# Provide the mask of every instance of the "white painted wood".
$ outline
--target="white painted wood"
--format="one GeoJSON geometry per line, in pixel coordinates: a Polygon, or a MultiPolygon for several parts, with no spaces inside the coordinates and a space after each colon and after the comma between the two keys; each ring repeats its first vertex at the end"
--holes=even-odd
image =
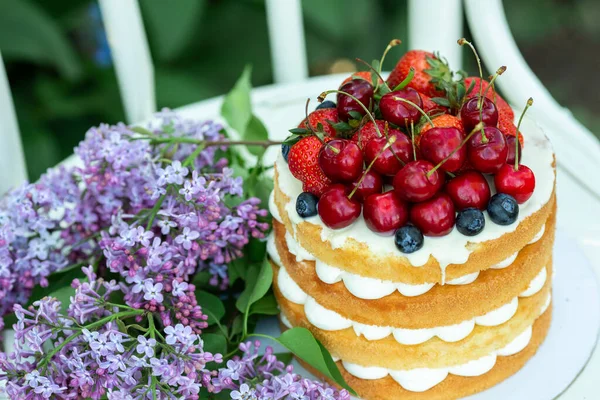
{"type": "Polygon", "coordinates": [[[530,96],[534,98],[534,105],[530,110],[531,116],[538,121],[554,144],[559,164],[567,170],[583,185],[600,197],[600,188],[598,184],[597,172],[600,167],[600,142],[592,133],[573,117],[569,111],[558,104],[530,68],[521,54],[511,33],[501,0],[465,0],[465,7],[470,29],[473,34],[478,51],[488,69],[493,71],[503,64],[508,67],[506,72],[498,79],[497,83],[506,99],[518,109],[522,108],[530,96]]]}
{"type": "Polygon", "coordinates": [[[419,49],[431,51],[437,51],[448,60],[450,66],[454,69],[462,69],[462,48],[457,44],[457,40],[463,36],[463,13],[461,0],[410,0],[408,4],[409,49],[419,49]],[[425,28],[424,21],[427,21],[425,28]]]}
{"type": "Polygon", "coordinates": [[[274,78],[275,83],[285,83],[305,80],[308,76],[305,39],[302,15],[302,10],[300,0],[266,0],[266,8],[269,32],[269,37],[274,78]]]}
{"type": "Polygon", "coordinates": [[[0,195],[4,194],[8,190],[20,184],[27,179],[27,173],[24,155],[22,147],[18,125],[9,85],[2,58],[0,53],[0,195]]]}
{"type": "Polygon", "coordinates": [[[148,119],[156,110],[154,70],[139,5],[137,0],[99,0],[99,3],[112,57],[115,67],[128,122],[131,123],[148,119]]]}

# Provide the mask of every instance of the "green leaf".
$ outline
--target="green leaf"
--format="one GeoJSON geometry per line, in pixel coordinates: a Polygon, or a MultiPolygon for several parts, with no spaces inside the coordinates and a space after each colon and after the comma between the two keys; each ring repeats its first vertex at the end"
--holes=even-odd
{"type": "Polygon", "coordinates": [[[404,89],[412,80],[414,76],[415,72],[414,68],[410,67],[409,72],[405,79],[398,84],[394,89],[393,87],[393,91],[400,90],[404,89]]]}
{"type": "Polygon", "coordinates": [[[204,343],[203,350],[212,353],[213,355],[218,353],[223,355],[227,353],[227,340],[223,335],[214,333],[202,333],[201,338],[204,343]]]}
{"type": "Polygon", "coordinates": [[[221,114],[228,124],[241,135],[243,135],[252,117],[252,111],[250,97],[251,83],[250,79],[252,70],[251,66],[247,65],[231,91],[226,95],[221,108],[221,114]]]}
{"type": "Polygon", "coordinates": [[[430,99],[437,104],[446,107],[451,107],[450,101],[448,99],[439,97],[435,97],[435,98],[430,99]]]}
{"type": "Polygon", "coordinates": [[[65,77],[72,80],[79,78],[82,71],[80,62],[66,34],[54,19],[44,11],[42,7],[30,0],[21,0],[17,1],[0,1],[0,47],[3,57],[8,60],[13,59],[26,61],[55,67],[65,77]]]}
{"type": "Polygon", "coordinates": [[[344,133],[350,131],[354,130],[353,129],[351,125],[345,122],[342,121],[331,125],[336,131],[340,133],[344,133]]]}
{"type": "MultiPolygon", "coordinates": [[[[266,128],[262,122],[259,118],[252,114],[244,132],[242,134],[242,139],[250,141],[263,141],[268,140],[268,132],[266,128]]],[[[262,154],[266,149],[262,146],[247,146],[248,150],[253,154],[258,156],[262,154]]]]}
{"type": "Polygon", "coordinates": [[[250,314],[275,315],[279,314],[279,309],[275,298],[273,294],[270,294],[260,299],[250,307],[250,314]]]}
{"type": "Polygon", "coordinates": [[[208,315],[207,323],[210,325],[220,321],[225,314],[225,308],[221,300],[216,296],[210,293],[201,290],[197,290],[195,292],[198,303],[202,308],[203,313],[208,315]]]}
{"type": "Polygon", "coordinates": [[[306,362],[325,376],[334,381],[340,386],[348,390],[353,394],[356,394],[345,381],[332,358],[330,354],[325,348],[312,334],[307,328],[296,327],[286,331],[279,336],[278,341],[301,359],[306,362]]]}
{"type": "Polygon", "coordinates": [[[310,131],[308,129],[304,128],[293,128],[288,131],[291,133],[297,135],[305,135],[309,134],[310,131]]]}
{"type": "Polygon", "coordinates": [[[236,306],[240,312],[247,313],[250,306],[264,296],[271,286],[273,275],[272,268],[268,260],[265,258],[259,270],[258,265],[252,265],[248,271],[246,278],[246,287],[236,302],[236,306]]]}
{"type": "Polygon", "coordinates": [[[191,41],[195,39],[194,31],[196,27],[202,19],[202,14],[207,1],[203,0],[179,0],[175,3],[162,0],[145,0],[140,3],[149,33],[153,50],[153,54],[162,60],[169,61],[179,56],[185,49],[191,41]]]}
{"type": "Polygon", "coordinates": [[[360,113],[356,111],[349,111],[349,113],[348,113],[353,119],[357,120],[361,120],[363,118],[363,114],[360,113]]]}

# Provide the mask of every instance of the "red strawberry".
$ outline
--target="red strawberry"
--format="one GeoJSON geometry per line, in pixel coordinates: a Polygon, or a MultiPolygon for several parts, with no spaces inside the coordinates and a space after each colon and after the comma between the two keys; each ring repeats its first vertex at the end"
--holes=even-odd
{"type": "Polygon", "coordinates": [[[424,70],[429,70],[433,68],[427,60],[427,58],[435,59],[434,54],[421,50],[411,50],[404,54],[404,56],[400,59],[388,78],[387,83],[392,89],[405,79],[408,76],[410,68],[413,67],[415,71],[413,78],[408,86],[430,97],[439,97],[444,94],[436,90],[431,81],[432,77],[424,70]]]}
{"type": "MultiPolygon", "coordinates": [[[[432,121],[436,127],[453,127],[458,129],[462,132],[464,132],[463,124],[460,118],[458,117],[447,114],[442,114],[432,119],[432,121]]],[[[426,132],[432,128],[431,124],[427,121],[422,127],[419,135],[415,137],[415,144],[418,146],[420,142],[420,137],[426,132]]]]}
{"type": "MultiPolygon", "coordinates": [[[[514,120],[514,113],[512,109],[509,105],[495,90],[490,88],[486,93],[486,97],[495,102],[499,115],[505,113],[510,120],[514,120]]],[[[465,87],[468,89],[472,82],[474,82],[473,88],[467,93],[467,97],[472,97],[478,94],[481,86],[482,86],[481,79],[478,77],[466,77],[465,80],[465,87]]],[[[483,87],[482,89],[484,93],[489,86],[489,82],[483,80],[483,87]]]]}
{"type": "MultiPolygon", "coordinates": [[[[313,111],[308,116],[309,121],[310,125],[314,131],[318,131],[318,126],[319,122],[323,127],[323,131],[327,136],[334,137],[336,136],[336,131],[330,124],[339,122],[337,108],[327,108],[313,111]]],[[[298,128],[304,128],[309,129],[306,125],[306,118],[298,126],[298,128]]]]}
{"type": "MultiPolygon", "coordinates": [[[[351,140],[357,143],[362,150],[366,143],[371,139],[379,136],[372,121],[368,121],[361,127],[357,133],[353,136],[351,140]]],[[[386,121],[382,120],[376,120],[381,135],[385,135],[386,121]]],[[[401,132],[393,128],[388,124],[388,134],[397,134],[401,133],[401,132]]]]}
{"type": "MultiPolygon", "coordinates": [[[[355,72],[341,83],[340,87],[354,79],[362,79],[366,80],[370,83],[372,83],[373,82],[372,77],[373,72],[371,71],[357,71],[359,72],[355,72]]],[[[378,79],[379,83],[383,83],[382,79],[378,79]]]]}
{"type": "MultiPolygon", "coordinates": [[[[318,155],[321,149],[322,145],[321,141],[315,136],[306,136],[291,147],[288,157],[288,163],[290,171],[294,177],[303,182],[303,190],[314,194],[320,196],[332,182],[325,176],[318,163],[318,155]]],[[[324,138],[327,142],[332,139],[328,138],[324,138]]]]}

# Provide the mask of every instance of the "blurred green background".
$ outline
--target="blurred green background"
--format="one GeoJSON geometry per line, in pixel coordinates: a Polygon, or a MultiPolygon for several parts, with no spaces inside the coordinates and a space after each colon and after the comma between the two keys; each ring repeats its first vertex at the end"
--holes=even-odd
{"type": "MultiPolygon", "coordinates": [[[[30,177],[33,181],[49,167],[67,157],[89,127],[102,122],[115,123],[125,118],[97,3],[91,0],[0,0],[0,47],[6,66],[18,116],[30,177]]],[[[158,107],[172,108],[222,94],[231,87],[247,62],[253,64],[253,84],[257,86],[271,83],[272,79],[264,0],[140,0],[155,66],[158,107]]],[[[504,4],[513,33],[522,52],[532,68],[559,102],[566,106],[595,133],[600,133],[600,84],[597,68],[600,64],[600,2],[595,0],[505,0],[504,4]]],[[[377,57],[391,38],[407,39],[406,19],[407,9],[406,0],[302,0],[310,74],[315,75],[352,70],[354,56],[369,60],[377,57]]],[[[472,57],[465,51],[465,69],[473,73],[476,69],[472,57]]],[[[423,29],[435,29],[435,22],[423,17],[423,29]]],[[[391,56],[385,69],[391,69],[394,61],[391,56]]],[[[395,50],[394,55],[402,54],[403,49],[395,50]]]]}

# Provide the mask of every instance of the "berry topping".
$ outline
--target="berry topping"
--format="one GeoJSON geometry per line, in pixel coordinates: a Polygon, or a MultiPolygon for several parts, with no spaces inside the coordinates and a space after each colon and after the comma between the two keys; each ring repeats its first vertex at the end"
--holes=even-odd
{"type": "Polygon", "coordinates": [[[380,174],[372,170],[365,171],[364,178],[359,177],[356,181],[351,184],[352,188],[356,188],[357,183],[358,187],[355,192],[353,196],[356,200],[362,203],[368,197],[373,194],[381,193],[383,188],[383,179],[380,174]]]}
{"type": "Polygon", "coordinates": [[[430,97],[438,97],[444,94],[435,88],[431,81],[432,77],[429,72],[442,75],[445,71],[450,72],[447,66],[432,53],[420,50],[410,50],[404,54],[388,77],[387,82],[389,86],[392,90],[400,83],[408,77],[411,72],[411,67],[414,71],[414,75],[408,86],[430,97]]]}
{"type": "Polygon", "coordinates": [[[493,101],[485,97],[482,98],[478,97],[473,97],[466,102],[462,107],[460,113],[461,119],[466,131],[471,131],[481,120],[485,126],[491,126],[495,127],[498,121],[498,113],[493,101]]]}
{"type": "Polygon", "coordinates": [[[535,176],[531,169],[524,165],[518,165],[518,169],[511,164],[504,164],[494,177],[494,181],[497,192],[511,195],[520,204],[526,202],[533,194],[535,187],[535,176]]]}
{"type": "Polygon", "coordinates": [[[428,130],[421,136],[420,145],[420,149],[422,157],[434,164],[437,164],[448,158],[439,168],[448,172],[454,172],[460,169],[466,160],[467,152],[466,146],[460,146],[464,138],[463,132],[456,128],[447,128],[437,127],[428,130]]]}
{"type": "Polygon", "coordinates": [[[498,225],[509,225],[515,222],[519,213],[519,206],[516,200],[510,195],[503,193],[498,193],[492,196],[488,205],[487,210],[491,220],[498,225]]]}
{"type": "Polygon", "coordinates": [[[326,100],[319,104],[316,108],[316,110],[325,109],[336,109],[336,107],[337,107],[335,102],[328,100],[326,100]]]}
{"type": "Polygon", "coordinates": [[[408,221],[408,205],[396,197],[394,191],[390,191],[385,193],[372,194],[364,201],[363,210],[363,214],[367,227],[373,231],[385,235],[391,235],[397,229],[408,221]]]}
{"type": "MultiPolygon", "coordinates": [[[[435,127],[440,128],[455,128],[459,130],[464,133],[464,127],[461,119],[455,116],[448,114],[442,114],[431,119],[435,127]]],[[[422,127],[420,131],[421,137],[424,133],[433,128],[430,123],[425,123],[422,127]]]]}
{"type": "Polygon", "coordinates": [[[439,191],[443,184],[443,177],[434,169],[434,165],[424,159],[407,163],[395,176],[393,180],[393,186],[396,193],[401,200],[412,202],[418,202],[427,200],[433,197],[439,191]]]}
{"type": "MultiPolygon", "coordinates": [[[[320,196],[329,185],[331,185],[331,181],[324,173],[318,164],[318,155],[322,146],[322,142],[315,136],[306,136],[291,147],[288,158],[289,169],[293,176],[303,182],[303,190],[314,194],[320,196]]],[[[330,140],[328,137],[326,141],[330,140]]]]}
{"type": "Polygon", "coordinates": [[[484,215],[482,211],[476,208],[466,208],[466,209],[459,211],[456,218],[456,226],[458,231],[462,234],[466,236],[474,236],[480,233],[484,229],[485,225],[485,219],[484,215]]]}
{"type": "Polygon", "coordinates": [[[506,163],[508,152],[505,136],[496,128],[487,126],[483,130],[483,134],[480,129],[471,137],[467,143],[467,154],[469,162],[473,168],[483,173],[495,173],[506,163]]]}
{"type": "Polygon", "coordinates": [[[288,162],[288,158],[291,147],[289,144],[282,143],[281,148],[282,154],[286,162],[288,162]]]}
{"type": "Polygon", "coordinates": [[[422,108],[422,101],[417,91],[411,88],[406,88],[401,90],[390,92],[384,95],[381,99],[379,105],[381,113],[384,119],[392,123],[401,127],[409,126],[418,121],[421,115],[419,108],[422,108]]]}
{"type": "Polygon", "coordinates": [[[308,119],[310,127],[306,125],[306,118],[297,126],[300,128],[308,129],[312,131],[320,131],[324,132],[327,136],[334,137],[336,136],[336,132],[332,125],[339,121],[338,116],[338,111],[334,108],[327,108],[323,109],[317,109],[308,115],[308,119]]]}
{"type": "Polygon", "coordinates": [[[299,216],[303,218],[311,217],[317,215],[317,205],[319,198],[313,194],[308,192],[303,192],[296,198],[296,210],[299,216]]]}
{"type": "Polygon", "coordinates": [[[424,239],[423,235],[418,228],[412,225],[407,225],[400,228],[396,231],[394,239],[396,247],[403,253],[408,254],[415,252],[423,247],[424,239]]]}
{"type": "Polygon", "coordinates": [[[388,132],[388,137],[396,137],[396,141],[387,149],[380,153],[389,141],[384,137],[377,137],[368,141],[364,149],[365,161],[370,164],[374,159],[373,169],[380,174],[388,176],[394,176],[402,167],[406,163],[413,160],[413,147],[411,141],[404,134],[397,130],[393,129],[388,132]]]}
{"type": "Polygon", "coordinates": [[[376,120],[378,131],[375,127],[375,124],[369,120],[361,126],[357,132],[352,138],[351,140],[357,143],[361,149],[364,149],[369,140],[380,136],[380,134],[384,137],[387,128],[388,135],[392,135],[401,134],[399,130],[392,128],[386,121],[382,120],[376,120]]]}
{"type": "Polygon", "coordinates": [[[445,190],[452,200],[457,210],[462,210],[468,208],[476,208],[480,210],[485,210],[489,201],[491,195],[489,185],[486,179],[480,172],[474,171],[468,171],[450,180],[445,186],[445,190]]]}
{"type": "Polygon", "coordinates": [[[418,203],[413,205],[410,211],[410,221],[417,227],[418,227],[425,236],[444,236],[452,231],[455,221],[455,211],[454,206],[449,196],[444,193],[440,193],[425,202],[418,203]]]}
{"type": "Polygon", "coordinates": [[[344,139],[335,139],[322,146],[319,155],[319,165],[327,177],[333,182],[351,183],[360,177],[363,171],[363,155],[357,144],[351,141],[344,139]]]}
{"type": "Polygon", "coordinates": [[[368,108],[372,101],[373,97],[373,86],[367,81],[363,79],[354,79],[340,87],[340,91],[351,95],[352,97],[346,95],[342,93],[338,93],[337,98],[337,109],[340,120],[345,121],[352,119],[356,119],[351,114],[357,113],[361,116],[365,115],[366,111],[353,97],[357,99],[363,106],[368,108]]]}
{"type": "Polygon", "coordinates": [[[350,190],[346,187],[340,184],[334,184],[327,189],[320,198],[317,209],[320,217],[325,225],[332,229],[342,229],[352,224],[361,215],[361,205],[355,198],[349,198],[350,190]]]}

